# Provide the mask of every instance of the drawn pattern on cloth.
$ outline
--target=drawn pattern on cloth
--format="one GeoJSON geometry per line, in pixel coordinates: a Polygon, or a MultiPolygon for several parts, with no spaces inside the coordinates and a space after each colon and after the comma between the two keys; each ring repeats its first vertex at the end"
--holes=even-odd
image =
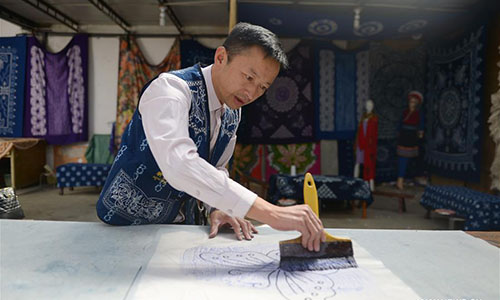
{"type": "Polygon", "coordinates": [[[262,244],[251,247],[225,247],[221,248],[211,247],[197,247],[186,250],[183,257],[183,264],[190,267],[186,271],[200,280],[222,282],[227,286],[252,288],[272,291],[277,290],[283,299],[330,299],[341,293],[360,292],[369,280],[361,271],[357,280],[346,280],[344,273],[348,273],[350,269],[319,271],[293,272],[285,271],[279,268],[280,254],[276,244],[262,244]]]}

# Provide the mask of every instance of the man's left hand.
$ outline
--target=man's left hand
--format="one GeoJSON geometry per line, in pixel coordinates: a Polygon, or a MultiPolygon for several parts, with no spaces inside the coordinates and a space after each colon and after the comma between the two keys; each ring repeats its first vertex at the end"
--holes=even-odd
{"type": "Polygon", "coordinates": [[[216,236],[220,228],[224,226],[224,225],[228,225],[232,227],[238,240],[242,240],[244,236],[245,240],[251,240],[253,237],[253,233],[258,233],[258,232],[254,225],[250,221],[240,218],[236,217],[232,217],[222,211],[218,210],[214,210],[210,215],[211,227],[210,231],[209,238],[212,238],[216,236]]]}

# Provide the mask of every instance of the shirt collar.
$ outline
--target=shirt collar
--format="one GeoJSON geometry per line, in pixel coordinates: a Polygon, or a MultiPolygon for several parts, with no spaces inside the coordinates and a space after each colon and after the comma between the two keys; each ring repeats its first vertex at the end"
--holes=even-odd
{"type": "Polygon", "coordinates": [[[202,68],[202,71],[205,81],[207,87],[208,95],[209,111],[215,111],[223,107],[216,94],[215,91],[212,80],[212,76],[211,72],[212,68],[212,65],[202,68]]]}

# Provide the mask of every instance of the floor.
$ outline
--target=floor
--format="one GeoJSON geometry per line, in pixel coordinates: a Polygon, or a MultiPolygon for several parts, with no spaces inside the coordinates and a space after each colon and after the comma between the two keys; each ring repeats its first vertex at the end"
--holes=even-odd
{"type": "MultiPolygon", "coordinates": [[[[406,200],[407,211],[403,213],[398,213],[398,199],[382,196],[374,196],[374,203],[368,207],[366,220],[361,218],[362,210],[358,209],[353,210],[345,205],[338,205],[322,210],[320,215],[325,227],[332,228],[392,229],[408,229],[441,230],[449,229],[449,219],[432,213],[430,220],[425,218],[426,211],[418,202],[423,191],[423,187],[407,187],[405,192],[415,195],[413,199],[406,200]]],[[[18,197],[25,215],[25,219],[42,220],[81,221],[100,222],[95,213],[95,204],[99,196],[99,189],[92,187],[86,187],[76,188],[72,191],[65,189],[64,195],[59,195],[59,190],[53,187],[39,187],[34,187],[17,191],[18,197]]]]}

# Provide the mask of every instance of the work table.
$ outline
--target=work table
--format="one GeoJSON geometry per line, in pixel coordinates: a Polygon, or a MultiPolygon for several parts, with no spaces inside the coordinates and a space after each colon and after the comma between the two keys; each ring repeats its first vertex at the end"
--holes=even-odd
{"type": "MultiPolygon", "coordinates": [[[[162,233],[178,230],[180,226],[184,230],[208,232],[208,227],[179,225],[155,225],[114,227],[99,223],[75,222],[29,221],[0,220],[0,285],[0,299],[126,299],[129,292],[141,269],[145,267],[153,254],[162,233]]],[[[500,249],[484,241],[460,231],[373,230],[349,229],[327,229],[334,235],[349,237],[364,248],[375,258],[379,260],[423,299],[500,299],[500,249]]],[[[260,235],[272,235],[277,232],[268,227],[260,227],[260,235]]],[[[220,234],[216,239],[232,239],[233,235],[229,232],[220,234]]]]}

